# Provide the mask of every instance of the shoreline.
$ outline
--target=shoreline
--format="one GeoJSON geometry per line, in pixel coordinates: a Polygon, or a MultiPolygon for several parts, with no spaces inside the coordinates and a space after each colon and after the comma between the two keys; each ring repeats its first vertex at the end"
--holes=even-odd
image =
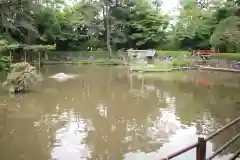
{"type": "Polygon", "coordinates": [[[220,69],[220,67],[216,67],[200,65],[196,65],[192,67],[177,67],[170,69],[156,69],[152,68],[146,69],[142,69],[140,70],[136,68],[130,68],[129,71],[134,72],[140,72],[151,73],[156,72],[154,73],[161,72],[161,73],[168,72],[178,71],[193,70],[206,70],[210,71],[225,72],[240,73],[240,69],[225,68],[221,67],[220,69]]]}
{"type": "MultiPolygon", "coordinates": [[[[176,71],[193,70],[197,70],[195,69],[201,70],[205,70],[223,72],[227,72],[240,73],[240,69],[236,69],[227,67],[215,67],[206,65],[202,65],[198,64],[199,65],[180,67],[175,67],[170,69],[158,68],[151,68],[141,69],[133,68],[129,68],[130,71],[137,72],[167,72],[176,71]]],[[[130,65],[125,62],[117,59],[99,59],[95,60],[88,60],[70,61],[42,61],[42,65],[48,65],[65,64],[73,64],[90,65],[117,66],[128,66],[130,65]]],[[[33,62],[30,64],[34,64],[34,62],[33,62]]]]}
{"type": "Polygon", "coordinates": [[[203,70],[216,71],[227,72],[240,73],[240,69],[226,68],[221,67],[217,67],[207,66],[199,65],[198,68],[199,70],[203,70]]]}
{"type": "Polygon", "coordinates": [[[63,64],[76,64],[89,65],[93,64],[94,65],[126,65],[123,62],[115,60],[82,60],[82,61],[80,60],[78,61],[43,61],[42,64],[45,65],[63,64]]]}

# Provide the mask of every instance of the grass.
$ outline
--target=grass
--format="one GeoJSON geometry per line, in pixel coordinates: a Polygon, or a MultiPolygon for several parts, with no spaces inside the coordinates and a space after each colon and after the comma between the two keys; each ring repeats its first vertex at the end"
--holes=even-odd
{"type": "Polygon", "coordinates": [[[157,50],[157,54],[160,56],[171,56],[175,57],[180,56],[190,56],[191,53],[187,51],[171,51],[163,50],[159,50],[158,52],[157,50]]]}
{"type": "MultiPolygon", "coordinates": [[[[182,56],[190,56],[191,53],[187,51],[173,51],[159,50],[158,52],[157,50],[157,54],[160,56],[171,56],[175,57],[182,56]]],[[[209,57],[219,59],[232,60],[240,60],[240,53],[217,53],[219,54],[214,54],[209,57]]]]}
{"type": "Polygon", "coordinates": [[[240,53],[220,53],[212,55],[209,57],[218,59],[233,60],[240,60],[240,53]]]}

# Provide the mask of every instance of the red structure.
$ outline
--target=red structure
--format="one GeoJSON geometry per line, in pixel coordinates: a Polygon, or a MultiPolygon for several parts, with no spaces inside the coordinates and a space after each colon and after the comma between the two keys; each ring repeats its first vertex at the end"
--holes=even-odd
{"type": "Polygon", "coordinates": [[[217,53],[216,50],[197,50],[197,54],[200,55],[207,55],[216,54],[217,53]]]}

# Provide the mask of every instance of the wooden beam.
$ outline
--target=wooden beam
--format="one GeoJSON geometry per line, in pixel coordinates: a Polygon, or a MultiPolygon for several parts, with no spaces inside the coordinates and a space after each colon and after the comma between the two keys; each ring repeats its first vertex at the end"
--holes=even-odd
{"type": "Polygon", "coordinates": [[[41,67],[41,54],[42,53],[38,52],[38,64],[39,70],[41,67]]]}

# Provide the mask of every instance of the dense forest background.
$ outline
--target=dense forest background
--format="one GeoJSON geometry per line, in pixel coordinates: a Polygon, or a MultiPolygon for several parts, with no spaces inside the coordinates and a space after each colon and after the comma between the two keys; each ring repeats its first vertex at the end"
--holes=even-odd
{"type": "Polygon", "coordinates": [[[56,45],[56,50],[61,51],[71,51],[82,50],[86,51],[93,50],[108,50],[110,54],[115,50],[132,48],[137,49],[145,49],[154,48],[160,50],[188,50],[189,48],[216,49],[222,52],[240,52],[240,0],[180,0],[180,5],[177,9],[179,14],[176,18],[165,14],[161,9],[162,4],[161,0],[75,0],[70,3],[70,1],[58,0],[0,0],[0,40],[4,40],[8,44],[13,44],[17,43],[33,45],[34,44],[49,44],[56,45]]]}

